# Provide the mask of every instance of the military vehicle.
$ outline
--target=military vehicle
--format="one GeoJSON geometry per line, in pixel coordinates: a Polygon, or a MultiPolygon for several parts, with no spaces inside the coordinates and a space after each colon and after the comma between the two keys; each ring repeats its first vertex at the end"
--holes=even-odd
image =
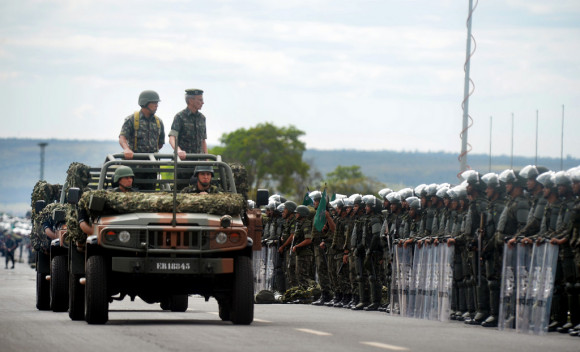
{"type": "MultiPolygon", "coordinates": [[[[148,303],[159,303],[162,309],[174,311],[186,311],[188,303],[188,295],[197,294],[208,300],[212,296],[218,301],[220,319],[237,324],[251,324],[254,315],[252,249],[261,239],[261,218],[259,209],[248,210],[241,167],[234,170],[218,156],[205,154],[188,154],[185,160],[179,160],[176,154],[136,153],[132,160],[124,160],[123,154],[108,155],[100,170],[91,169],[90,190],[81,191],[73,187],[68,192],[68,201],[80,210],[86,211],[92,221],[93,233],[85,238],[71,233],[71,244],[69,250],[69,314],[73,320],[84,318],[89,324],[105,324],[108,320],[109,304],[115,300],[138,297],[148,303]],[[210,166],[214,172],[212,183],[222,191],[217,194],[178,193],[175,186],[186,186],[190,181],[189,176],[197,166],[210,166]],[[133,186],[146,185],[149,191],[121,192],[105,191],[111,186],[115,169],[122,165],[131,167],[135,173],[133,186]]],[[[267,203],[268,191],[258,190],[257,206],[267,203]]]]}

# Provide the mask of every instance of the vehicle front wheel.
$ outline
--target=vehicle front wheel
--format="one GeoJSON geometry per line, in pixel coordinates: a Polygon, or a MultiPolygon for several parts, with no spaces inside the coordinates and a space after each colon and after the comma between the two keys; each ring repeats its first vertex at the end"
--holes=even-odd
{"type": "Polygon", "coordinates": [[[80,320],[84,320],[85,316],[84,315],[85,289],[84,285],[81,285],[79,281],[82,275],[76,275],[71,273],[69,279],[69,316],[71,320],[75,321],[80,320]]]}
{"type": "Polygon", "coordinates": [[[50,293],[50,303],[51,309],[55,312],[65,312],[68,308],[68,282],[67,259],[65,256],[55,256],[51,262],[51,270],[50,293]]]}
{"type": "Polygon", "coordinates": [[[253,320],[254,310],[253,283],[253,272],[251,258],[244,256],[235,257],[234,268],[234,283],[230,316],[231,320],[234,324],[245,325],[251,324],[253,320]]]}
{"type": "Polygon", "coordinates": [[[85,303],[85,320],[90,324],[105,324],[108,320],[108,312],[109,298],[107,286],[107,270],[104,258],[101,256],[95,255],[88,258],[86,269],[85,303]]]}
{"type": "Polygon", "coordinates": [[[46,274],[41,273],[37,271],[36,280],[36,306],[38,310],[50,310],[50,282],[46,280],[46,274]]]}

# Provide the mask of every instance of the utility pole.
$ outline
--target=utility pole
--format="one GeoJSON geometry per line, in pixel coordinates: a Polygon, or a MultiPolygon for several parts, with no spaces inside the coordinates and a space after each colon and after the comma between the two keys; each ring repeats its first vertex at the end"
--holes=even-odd
{"type": "Polygon", "coordinates": [[[563,164],[563,149],[564,131],[564,105],[562,105],[562,114],[561,133],[561,155],[560,170],[562,170],[564,169],[563,164]]]}
{"type": "Polygon", "coordinates": [[[38,142],[38,146],[41,148],[40,159],[40,180],[44,180],[44,167],[45,153],[45,149],[48,144],[49,143],[43,142],[39,143],[38,142]]]}
{"type": "Polygon", "coordinates": [[[462,140],[461,153],[459,157],[460,163],[460,173],[464,172],[468,168],[467,164],[468,142],[469,114],[469,96],[471,95],[470,88],[470,59],[473,53],[471,51],[471,46],[472,36],[471,31],[473,8],[473,1],[469,0],[469,9],[467,23],[467,28],[466,59],[464,67],[465,75],[464,86],[463,113],[463,119],[461,137],[462,140]]]}

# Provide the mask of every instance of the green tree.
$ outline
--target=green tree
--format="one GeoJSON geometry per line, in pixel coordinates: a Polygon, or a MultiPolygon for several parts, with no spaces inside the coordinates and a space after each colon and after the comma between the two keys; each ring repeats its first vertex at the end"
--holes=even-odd
{"type": "Polygon", "coordinates": [[[305,133],[291,125],[287,127],[278,127],[270,123],[264,123],[248,129],[242,128],[232,132],[223,134],[220,139],[222,147],[212,148],[212,152],[221,154],[225,161],[238,161],[245,165],[248,173],[248,183],[253,190],[261,188],[268,188],[272,191],[276,190],[282,193],[287,193],[295,191],[295,179],[299,177],[304,178],[308,173],[309,165],[302,160],[302,155],[306,148],[303,142],[298,139],[305,133]]]}
{"type": "Polygon", "coordinates": [[[351,166],[343,166],[339,165],[331,172],[327,173],[326,178],[329,190],[334,193],[349,195],[356,193],[365,194],[376,194],[381,189],[385,187],[384,184],[372,178],[364,176],[359,166],[355,165],[351,166]]]}

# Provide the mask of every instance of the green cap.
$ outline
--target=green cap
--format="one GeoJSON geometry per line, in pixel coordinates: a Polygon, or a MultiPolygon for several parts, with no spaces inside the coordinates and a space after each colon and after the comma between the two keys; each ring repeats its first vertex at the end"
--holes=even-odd
{"type": "Polygon", "coordinates": [[[191,88],[193,89],[186,89],[185,91],[187,96],[203,95],[203,90],[199,89],[195,89],[191,88]]]}

